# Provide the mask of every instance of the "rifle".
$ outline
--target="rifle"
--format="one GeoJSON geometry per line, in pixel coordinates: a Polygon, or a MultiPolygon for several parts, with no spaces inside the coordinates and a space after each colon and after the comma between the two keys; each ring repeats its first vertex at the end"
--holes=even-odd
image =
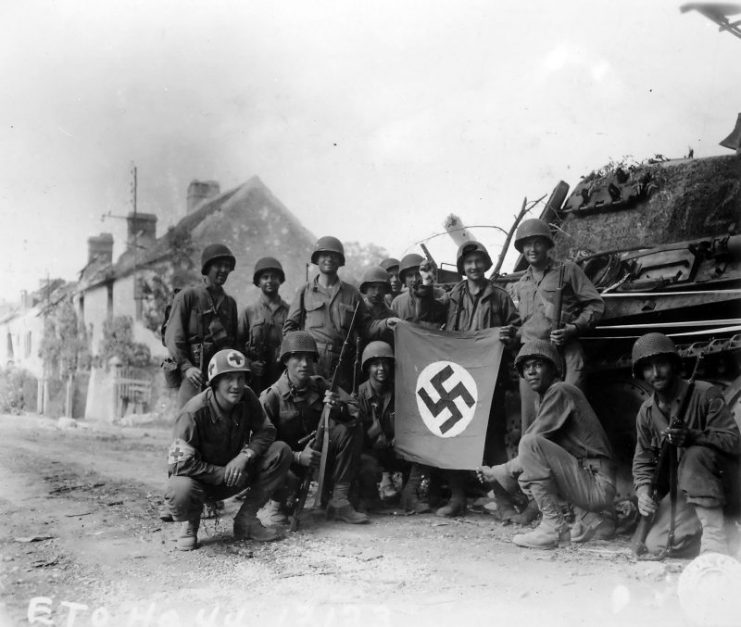
{"type": "MultiPolygon", "coordinates": [[[[670,553],[674,539],[677,495],[677,454],[676,447],[669,442],[668,437],[664,437],[650,485],[650,494],[655,502],[659,503],[659,485],[665,464],[669,463],[670,524],[666,547],[657,554],[643,559],[662,561],[670,553]]],[[[695,387],[695,383],[700,364],[704,356],[704,352],[700,352],[697,356],[687,388],[680,404],[679,410],[669,425],[669,429],[676,429],[684,425],[684,417],[686,413],[695,387]]],[[[645,544],[646,539],[654,521],[655,513],[647,516],[641,516],[631,541],[631,548],[636,556],[640,556],[647,551],[645,544]]]]}
{"type": "MultiPolygon", "coordinates": [[[[317,429],[317,434],[320,429],[322,433],[321,456],[317,480],[318,484],[314,508],[320,507],[323,492],[329,446],[329,417],[332,409],[329,403],[325,403],[323,409],[317,429]]],[[[290,531],[298,530],[300,515],[303,511],[314,474],[313,469],[308,469],[299,486],[293,509],[290,515],[290,531]]],[[[349,328],[341,349],[339,357],[331,378],[328,390],[336,393],[338,382],[341,365],[349,344],[350,338],[353,334],[360,302],[357,302],[349,328]]],[[[316,450],[318,436],[314,442],[313,448],[316,450]]]]}
{"type": "Polygon", "coordinates": [[[357,399],[359,385],[361,376],[360,372],[361,366],[361,353],[360,349],[361,345],[361,339],[359,335],[355,338],[355,358],[353,370],[352,396],[357,399]]]}
{"type": "Polygon", "coordinates": [[[562,263],[559,270],[558,284],[556,290],[554,298],[554,331],[563,328],[562,320],[563,300],[565,264],[562,263]]]}

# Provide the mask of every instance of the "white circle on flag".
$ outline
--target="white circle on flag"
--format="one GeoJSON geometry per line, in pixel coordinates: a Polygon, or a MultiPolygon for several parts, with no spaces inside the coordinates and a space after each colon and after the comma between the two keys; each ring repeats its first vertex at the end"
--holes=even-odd
{"type": "Polygon", "coordinates": [[[455,362],[445,361],[437,361],[426,366],[418,376],[415,394],[420,416],[430,432],[439,437],[446,438],[455,437],[464,431],[473,419],[478,398],[478,393],[475,380],[465,368],[455,362]]]}

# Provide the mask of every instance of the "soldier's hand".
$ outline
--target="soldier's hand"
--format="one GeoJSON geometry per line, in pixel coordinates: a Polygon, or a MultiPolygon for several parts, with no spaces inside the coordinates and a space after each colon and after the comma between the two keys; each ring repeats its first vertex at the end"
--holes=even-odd
{"type": "Polygon", "coordinates": [[[384,320],[388,329],[392,329],[396,327],[399,323],[401,319],[397,317],[391,317],[384,320]]]}
{"type": "Polygon", "coordinates": [[[499,340],[505,343],[508,343],[514,339],[515,335],[515,326],[511,325],[499,327],[499,340]]]}
{"type": "Polygon", "coordinates": [[[229,487],[240,487],[246,483],[248,478],[247,467],[249,459],[248,457],[240,453],[227,464],[225,468],[225,484],[229,487]]]}
{"type": "Polygon", "coordinates": [[[651,516],[657,511],[657,505],[650,493],[648,486],[642,486],[637,489],[636,493],[638,504],[638,510],[642,516],[651,516]]]}
{"type": "Polygon", "coordinates": [[[390,444],[385,435],[383,433],[378,436],[373,444],[373,449],[378,450],[384,450],[389,448],[390,444]]]}
{"type": "Polygon", "coordinates": [[[421,278],[421,282],[423,286],[433,286],[435,278],[433,269],[429,263],[422,263],[419,268],[419,273],[421,278]]]}
{"type": "Polygon", "coordinates": [[[339,395],[331,390],[326,390],[323,402],[333,408],[338,407],[340,403],[339,395]]]}
{"type": "Polygon", "coordinates": [[[550,336],[550,340],[555,346],[560,347],[564,345],[568,340],[576,335],[576,327],[570,323],[561,328],[552,330],[550,336]]]}
{"type": "Polygon", "coordinates": [[[313,467],[315,468],[319,466],[321,458],[321,452],[312,448],[313,441],[310,441],[301,452],[298,457],[298,462],[301,466],[308,467],[313,467]]]}
{"type": "Polygon", "coordinates": [[[250,364],[250,368],[252,375],[259,377],[263,376],[265,367],[265,361],[252,361],[250,364]]]}
{"type": "Polygon", "coordinates": [[[185,377],[192,386],[196,388],[201,388],[203,384],[203,376],[199,368],[195,367],[190,367],[185,373],[185,377]]]}
{"type": "Polygon", "coordinates": [[[686,426],[680,426],[682,427],[668,428],[662,432],[669,442],[669,443],[676,447],[683,447],[689,445],[690,441],[690,433],[686,426]]]}

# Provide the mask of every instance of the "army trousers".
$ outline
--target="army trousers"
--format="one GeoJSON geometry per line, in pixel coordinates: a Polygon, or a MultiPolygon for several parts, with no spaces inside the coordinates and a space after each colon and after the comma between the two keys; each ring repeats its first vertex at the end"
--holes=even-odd
{"type": "Polygon", "coordinates": [[[251,492],[246,497],[258,500],[260,505],[264,504],[273,492],[284,484],[292,459],[290,447],[283,442],[273,442],[264,454],[258,457],[248,468],[248,482],[239,486],[211,485],[188,476],[169,476],[165,493],[165,500],[175,521],[186,521],[200,516],[205,502],[223,500],[235,495],[249,487],[251,492]]]}
{"type": "Polygon", "coordinates": [[[522,471],[518,480],[523,492],[538,502],[541,495],[559,496],[570,503],[588,511],[597,512],[612,508],[616,491],[615,486],[616,467],[612,461],[606,458],[582,459],[577,458],[560,446],[541,435],[527,434],[521,438],[517,458],[522,471]]]}

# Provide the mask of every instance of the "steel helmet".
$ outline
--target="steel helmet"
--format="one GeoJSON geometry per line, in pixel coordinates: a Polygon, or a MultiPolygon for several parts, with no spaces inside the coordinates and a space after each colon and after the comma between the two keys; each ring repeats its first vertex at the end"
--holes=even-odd
{"type": "Polygon", "coordinates": [[[533,237],[542,237],[548,240],[550,248],[554,246],[554,241],[548,224],[542,220],[538,219],[528,219],[521,223],[517,230],[514,246],[516,250],[522,253],[522,245],[525,239],[533,237]]]}
{"type": "Polygon", "coordinates": [[[406,271],[414,269],[418,269],[421,264],[425,262],[425,258],[418,254],[414,253],[409,253],[403,257],[399,265],[399,277],[403,283],[406,271]]]}
{"type": "Polygon", "coordinates": [[[392,257],[388,257],[380,262],[380,267],[387,271],[387,272],[394,268],[399,269],[400,263],[398,259],[392,257]]]}
{"type": "Polygon", "coordinates": [[[632,360],[633,374],[635,378],[642,378],[641,368],[643,360],[659,355],[665,355],[674,361],[677,368],[681,368],[681,360],[674,344],[672,340],[664,334],[657,332],[652,332],[639,337],[635,342],[632,349],[632,360]]]}
{"type": "Polygon", "coordinates": [[[371,266],[365,270],[362,276],[361,283],[359,288],[360,292],[364,294],[369,284],[375,283],[379,283],[383,284],[386,292],[390,291],[391,288],[390,283],[390,278],[388,272],[379,266],[371,266]]]}
{"type": "Polygon", "coordinates": [[[333,252],[338,254],[341,257],[340,266],[345,266],[345,261],[344,248],[340,240],[332,236],[323,236],[318,239],[314,247],[311,257],[311,263],[316,264],[317,262],[318,253],[323,252],[333,252]]]}
{"type": "Polygon", "coordinates": [[[211,244],[203,250],[201,258],[201,274],[206,275],[210,263],[218,259],[228,259],[231,264],[231,270],[234,270],[236,263],[235,258],[230,249],[226,246],[222,244],[211,244]]]}
{"type": "Polygon", "coordinates": [[[285,274],[281,264],[277,259],[270,257],[263,257],[256,262],[253,277],[253,282],[255,286],[259,286],[260,275],[267,270],[275,270],[279,275],[280,284],[285,281],[285,274]]]}
{"type": "Polygon", "coordinates": [[[280,356],[279,360],[283,363],[290,354],[299,352],[312,353],[315,360],[319,357],[316,343],[313,337],[307,331],[294,331],[286,334],[283,338],[280,349],[280,356]]]}
{"type": "Polygon", "coordinates": [[[382,341],[372,341],[363,350],[361,362],[361,368],[365,368],[367,362],[376,358],[387,358],[393,361],[394,359],[394,355],[392,347],[386,342],[382,341]]]}
{"type": "Polygon", "coordinates": [[[549,340],[535,339],[526,342],[521,348],[515,360],[515,367],[521,377],[524,364],[526,360],[537,357],[545,359],[549,361],[554,365],[559,376],[561,376],[563,371],[562,362],[560,355],[554,345],[549,340]]]}
{"type": "Polygon", "coordinates": [[[485,271],[487,271],[493,266],[491,258],[485,246],[479,242],[473,241],[466,241],[458,248],[457,255],[457,267],[459,275],[464,275],[463,262],[466,256],[472,253],[477,252],[483,254],[485,261],[485,271]]]}
{"type": "Polygon", "coordinates": [[[233,372],[244,372],[248,377],[251,373],[246,357],[240,352],[234,349],[225,349],[217,352],[210,360],[207,371],[208,379],[208,383],[211,384],[221,375],[233,372]]]}

